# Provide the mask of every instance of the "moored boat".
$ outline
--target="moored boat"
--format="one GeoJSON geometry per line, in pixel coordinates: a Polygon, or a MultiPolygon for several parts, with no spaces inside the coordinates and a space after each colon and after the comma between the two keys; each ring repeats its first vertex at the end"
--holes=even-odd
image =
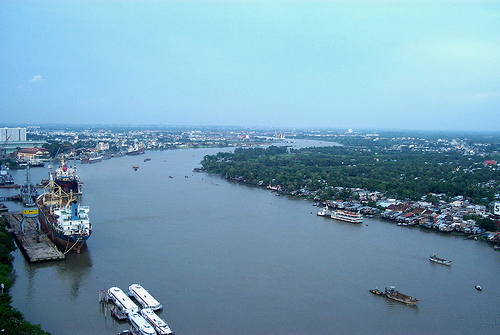
{"type": "Polygon", "coordinates": [[[65,252],[72,250],[79,252],[86,243],[92,232],[92,227],[89,217],[90,206],[83,206],[78,203],[71,193],[69,194],[65,193],[60,186],[55,184],[52,179],[47,186],[43,194],[38,197],[36,203],[39,209],[38,216],[41,226],[51,240],[60,246],[65,248],[65,252]]]}
{"type": "Polygon", "coordinates": [[[446,260],[438,257],[434,254],[432,254],[429,258],[429,260],[436,263],[450,266],[452,262],[451,260],[446,260]]]}
{"type": "Polygon", "coordinates": [[[83,183],[77,173],[76,165],[70,166],[63,160],[58,168],[54,172],[54,179],[55,183],[61,187],[64,192],[68,193],[72,192],[74,194],[82,194],[82,189],[83,183]]]}
{"type": "Polygon", "coordinates": [[[322,216],[331,217],[332,212],[331,211],[328,207],[329,206],[325,206],[321,211],[317,213],[318,216],[322,216]]]}
{"type": "Polygon", "coordinates": [[[111,287],[108,291],[108,295],[119,309],[124,313],[127,314],[137,313],[139,311],[139,307],[120,289],[121,288],[116,287],[111,287]]]}
{"type": "Polygon", "coordinates": [[[374,294],[377,295],[381,295],[381,296],[385,295],[385,293],[377,289],[370,289],[369,292],[374,294]]]}
{"type": "Polygon", "coordinates": [[[411,305],[414,305],[419,301],[421,300],[413,298],[410,296],[405,294],[399,293],[401,292],[396,291],[394,286],[390,286],[389,288],[385,287],[385,296],[390,299],[411,305]]]}
{"type": "Polygon", "coordinates": [[[154,335],[157,333],[156,332],[152,325],[140,314],[136,312],[134,313],[129,313],[128,317],[132,325],[143,335],[154,335]]]}
{"type": "Polygon", "coordinates": [[[154,310],[158,310],[162,308],[162,305],[146,290],[140,285],[138,284],[133,284],[129,287],[129,291],[128,294],[133,297],[141,304],[143,308],[148,308],[154,310]]]}
{"type": "Polygon", "coordinates": [[[362,223],[363,219],[361,214],[358,213],[345,210],[336,210],[331,213],[331,218],[342,221],[353,223],[362,223]]]}
{"type": "Polygon", "coordinates": [[[167,323],[162,319],[152,310],[148,308],[145,308],[141,310],[141,314],[154,328],[158,334],[162,335],[166,335],[173,334],[173,333],[167,323]]]}

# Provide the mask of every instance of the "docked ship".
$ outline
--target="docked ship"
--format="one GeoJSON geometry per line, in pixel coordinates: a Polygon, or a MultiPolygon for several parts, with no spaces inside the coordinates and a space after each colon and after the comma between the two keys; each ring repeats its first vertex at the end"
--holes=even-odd
{"type": "Polygon", "coordinates": [[[141,144],[137,145],[137,144],[128,148],[127,155],[137,155],[144,154],[145,152],[145,147],[141,144]]]}
{"type": "Polygon", "coordinates": [[[128,295],[134,297],[136,301],[137,301],[141,304],[143,308],[148,308],[154,310],[158,310],[162,308],[162,305],[146,290],[140,285],[138,284],[133,284],[129,287],[129,291],[128,295]]]}
{"type": "Polygon", "coordinates": [[[117,287],[111,287],[108,291],[108,296],[123,313],[128,314],[138,313],[139,312],[139,308],[121,289],[117,287]]]}
{"type": "Polygon", "coordinates": [[[36,203],[39,209],[38,215],[41,226],[48,236],[52,241],[65,249],[65,252],[72,250],[79,252],[86,242],[92,232],[92,227],[89,217],[89,206],[85,206],[79,205],[71,192],[68,194],[63,191],[61,187],[52,180],[50,180],[44,191],[44,193],[38,197],[36,203]]]}
{"type": "Polygon", "coordinates": [[[412,297],[401,293],[397,291],[396,291],[394,286],[390,286],[389,288],[385,287],[385,296],[390,299],[411,305],[414,305],[419,301],[421,300],[413,298],[412,297]]]}
{"type": "Polygon", "coordinates": [[[141,310],[141,314],[154,328],[159,335],[169,335],[173,334],[172,330],[170,328],[167,323],[156,314],[153,310],[146,308],[145,308],[141,310]]]}
{"type": "Polygon", "coordinates": [[[354,223],[362,223],[363,217],[362,219],[362,215],[358,213],[345,210],[336,210],[331,213],[331,218],[334,219],[347,222],[354,223]]]}
{"type": "Polygon", "coordinates": [[[141,335],[153,335],[157,334],[155,330],[151,324],[140,314],[136,312],[137,313],[132,313],[128,315],[128,317],[132,325],[138,330],[141,335]]]}
{"type": "Polygon", "coordinates": [[[77,173],[76,165],[70,166],[63,160],[58,168],[54,172],[54,179],[55,183],[61,187],[64,192],[68,193],[72,192],[74,194],[82,194],[82,187],[83,183],[77,173]]]}
{"type": "Polygon", "coordinates": [[[429,260],[436,263],[450,266],[452,262],[451,260],[446,260],[438,257],[434,254],[432,254],[429,258],[429,260]]]}

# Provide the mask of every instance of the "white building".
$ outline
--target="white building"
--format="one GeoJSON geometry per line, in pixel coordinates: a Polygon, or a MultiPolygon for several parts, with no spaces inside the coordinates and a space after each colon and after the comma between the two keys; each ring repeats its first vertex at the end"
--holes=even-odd
{"type": "Polygon", "coordinates": [[[0,131],[0,143],[7,142],[5,141],[12,142],[25,142],[26,140],[26,128],[1,128],[0,131]]]}

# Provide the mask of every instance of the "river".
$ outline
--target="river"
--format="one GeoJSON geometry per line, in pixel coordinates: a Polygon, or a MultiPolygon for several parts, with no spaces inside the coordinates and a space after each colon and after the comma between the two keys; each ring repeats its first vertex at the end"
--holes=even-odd
{"type": "MultiPolygon", "coordinates": [[[[264,189],[242,185],[205,173],[193,173],[205,154],[215,154],[217,149],[186,149],[155,152],[106,160],[95,164],[78,165],[78,171],[84,182],[82,204],[90,205],[94,231],[81,254],[68,254],[65,261],[34,264],[27,263],[19,250],[14,252],[15,282],[10,291],[13,307],[21,311],[27,320],[54,334],[114,334],[129,328],[128,324],[115,322],[98,302],[98,292],[115,285],[127,291],[130,284],[139,283],[164,305],[160,314],[176,334],[439,334],[500,334],[500,253],[483,241],[466,240],[461,236],[414,228],[400,227],[389,221],[366,218],[360,226],[316,216],[318,209],[309,201],[276,195],[264,189]],[[381,289],[390,285],[421,300],[416,306],[409,306],[370,294],[367,290],[377,287],[381,289]],[[429,262],[428,258],[431,253],[454,261],[450,267],[429,262]],[[474,289],[476,283],[484,287],[481,292],[474,289]]],[[[47,178],[47,168],[35,168],[31,170],[34,183],[47,178]]],[[[18,184],[25,181],[25,171],[10,171],[18,184]]],[[[13,211],[19,205],[6,203],[13,211]]]]}

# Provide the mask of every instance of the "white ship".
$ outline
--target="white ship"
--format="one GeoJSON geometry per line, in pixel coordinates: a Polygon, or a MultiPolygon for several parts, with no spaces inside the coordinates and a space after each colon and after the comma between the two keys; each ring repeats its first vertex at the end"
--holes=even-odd
{"type": "Polygon", "coordinates": [[[111,287],[108,291],[108,295],[122,312],[126,314],[138,313],[139,312],[139,308],[121,289],[117,287],[111,287]]]}
{"type": "Polygon", "coordinates": [[[130,313],[128,317],[132,325],[143,335],[153,335],[157,334],[155,330],[151,324],[141,315],[137,313],[130,313]]]}
{"type": "Polygon", "coordinates": [[[128,291],[129,296],[133,296],[142,306],[144,308],[148,308],[154,310],[158,310],[162,308],[162,305],[146,290],[140,285],[136,284],[132,284],[129,288],[129,293],[128,291]]]}
{"type": "Polygon", "coordinates": [[[342,221],[353,223],[362,223],[363,217],[362,219],[362,215],[358,213],[345,210],[337,210],[332,212],[331,217],[331,218],[342,221]]]}
{"type": "Polygon", "coordinates": [[[141,313],[144,318],[155,328],[156,332],[160,335],[168,335],[173,334],[173,333],[167,323],[162,319],[152,310],[148,308],[146,308],[141,310],[141,313]]]}

